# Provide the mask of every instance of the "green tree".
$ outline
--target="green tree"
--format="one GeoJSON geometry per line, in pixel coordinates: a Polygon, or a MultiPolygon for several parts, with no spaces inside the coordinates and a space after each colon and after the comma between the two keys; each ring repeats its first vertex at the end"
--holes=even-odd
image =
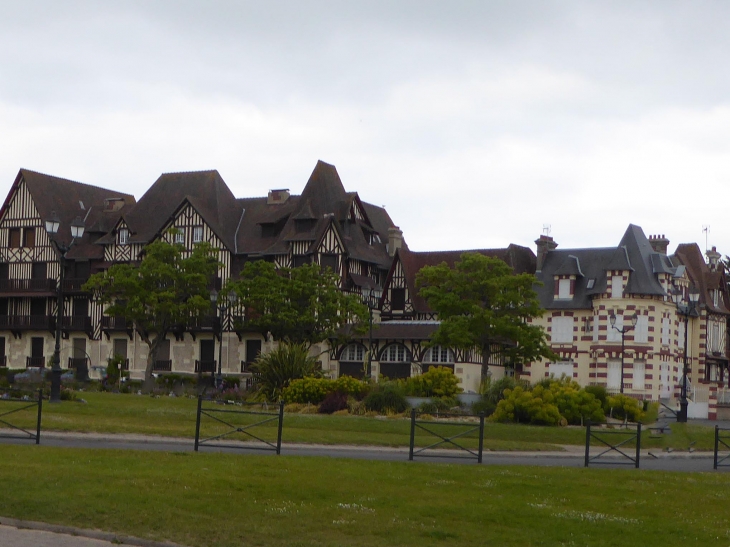
{"type": "Polygon", "coordinates": [[[528,323],[543,314],[533,287],[537,279],[531,274],[517,274],[502,260],[475,253],[464,253],[452,270],[446,263],[422,268],[415,278],[421,294],[442,321],[431,339],[431,343],[467,350],[479,349],[482,359],[482,378],[487,377],[489,357],[494,344],[499,345],[506,361],[514,363],[523,363],[544,357],[553,358],[542,327],[528,323]]]}
{"type": "Polygon", "coordinates": [[[211,313],[209,281],[215,274],[218,266],[214,250],[208,243],[198,243],[191,253],[185,253],[183,247],[159,240],[145,246],[143,259],[139,265],[117,264],[105,271],[94,275],[84,284],[83,290],[91,292],[106,306],[105,314],[123,318],[134,325],[141,338],[150,347],[144,379],[150,379],[158,351],[172,328],[211,313]]]}
{"type": "Polygon", "coordinates": [[[339,287],[340,277],[329,269],[323,272],[314,264],[293,268],[275,268],[273,263],[262,261],[245,263],[239,279],[229,283],[227,289],[235,292],[245,309],[245,324],[246,328],[291,344],[304,344],[308,347],[325,340],[338,337],[344,325],[353,324],[356,330],[363,330],[368,320],[368,309],[357,296],[344,293],[339,287]]]}

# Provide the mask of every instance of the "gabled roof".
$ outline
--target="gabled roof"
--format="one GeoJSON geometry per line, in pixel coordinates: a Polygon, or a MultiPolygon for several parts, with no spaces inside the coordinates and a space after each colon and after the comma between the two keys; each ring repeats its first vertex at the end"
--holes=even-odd
{"type": "Polygon", "coordinates": [[[641,228],[630,224],[617,247],[574,249],[554,249],[547,252],[542,268],[537,277],[541,284],[536,288],[542,307],[556,309],[588,309],[592,308],[591,297],[606,292],[608,271],[616,270],[629,272],[629,278],[626,288],[627,293],[641,295],[655,295],[662,296],[666,294],[656,275],[660,273],[676,274],[676,268],[666,255],[655,252],[641,228]],[[569,272],[572,259],[579,267],[583,275],[577,277],[574,287],[574,297],[569,300],[554,300],[554,276],[569,272]]]}
{"type": "Polygon", "coordinates": [[[67,246],[71,241],[70,224],[78,217],[84,221],[85,227],[84,235],[69,252],[68,258],[81,257],[95,258],[98,254],[98,249],[85,249],[91,240],[103,232],[107,226],[113,226],[121,215],[135,204],[135,199],[132,195],[36,172],[21,168],[0,212],[0,217],[4,215],[11,202],[17,188],[23,180],[31,195],[36,208],[43,222],[55,212],[60,220],[60,228],[57,234],[49,235],[54,241],[67,246]],[[106,199],[123,199],[125,204],[121,209],[114,211],[105,210],[106,199]]]}
{"type": "MultiPolygon", "coordinates": [[[[241,214],[240,204],[216,170],[192,172],[170,173],[162,174],[140,199],[136,206],[123,216],[130,230],[130,243],[147,243],[155,239],[185,201],[189,202],[229,249],[233,251],[235,244],[234,236],[241,214]]],[[[99,241],[105,243],[113,243],[113,233],[99,241]]]]}
{"type": "Polygon", "coordinates": [[[535,255],[531,249],[513,244],[506,248],[424,252],[415,252],[405,248],[398,249],[387,281],[391,279],[398,260],[402,265],[415,313],[428,313],[432,311],[424,299],[418,295],[415,281],[417,273],[425,266],[435,266],[445,262],[451,268],[466,253],[477,253],[482,255],[501,259],[511,267],[515,273],[535,273],[536,261],[535,255]]]}
{"type": "Polygon", "coordinates": [[[725,273],[722,267],[716,271],[712,271],[705,261],[699,246],[695,243],[678,245],[673,258],[678,262],[685,266],[691,282],[700,292],[700,302],[711,312],[730,315],[730,298],[729,300],[725,273]],[[718,301],[718,306],[715,306],[710,292],[712,290],[720,290],[723,298],[718,301]]]}

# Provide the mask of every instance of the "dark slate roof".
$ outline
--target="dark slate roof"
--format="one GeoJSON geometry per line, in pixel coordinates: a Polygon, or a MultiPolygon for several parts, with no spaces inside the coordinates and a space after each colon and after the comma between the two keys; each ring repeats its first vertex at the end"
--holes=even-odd
{"type": "MultiPolygon", "coordinates": [[[[241,215],[241,205],[216,170],[192,172],[170,173],[161,175],[142,197],[134,208],[123,216],[130,230],[130,243],[148,243],[157,237],[166,224],[173,218],[177,211],[187,203],[191,204],[216,234],[230,250],[234,250],[235,244],[234,237],[241,215]]],[[[113,234],[108,234],[99,243],[113,243],[113,234]]]]}
{"type": "Polygon", "coordinates": [[[335,167],[319,160],[301,194],[291,196],[283,203],[269,204],[266,197],[237,200],[244,212],[236,237],[237,253],[252,255],[272,255],[288,253],[290,241],[307,241],[312,242],[307,252],[313,252],[314,248],[331,223],[335,226],[350,257],[379,265],[388,269],[391,261],[386,249],[388,238],[388,229],[394,225],[384,208],[361,202],[355,192],[346,192],[335,167]],[[350,221],[347,216],[354,201],[360,204],[367,218],[363,220],[350,221]],[[261,225],[281,223],[281,231],[277,236],[262,237],[261,225]],[[307,232],[297,232],[296,220],[314,219],[317,223],[307,232]],[[363,230],[378,233],[381,242],[369,245],[363,230]]]}
{"type": "MultiPolygon", "coordinates": [[[[445,263],[452,268],[464,253],[478,253],[483,255],[501,259],[509,265],[517,273],[535,273],[536,263],[536,257],[532,250],[526,247],[511,244],[508,248],[425,252],[414,252],[406,248],[398,249],[397,256],[403,267],[407,284],[416,313],[428,313],[432,311],[424,299],[417,294],[415,279],[419,270],[426,266],[433,266],[445,263]]],[[[392,268],[396,267],[394,260],[392,268]]]]}
{"type": "Polygon", "coordinates": [[[713,272],[705,261],[699,246],[695,243],[689,244],[680,244],[675,252],[674,261],[680,263],[685,266],[691,282],[700,292],[700,303],[712,312],[730,315],[730,300],[728,292],[725,273],[723,268],[713,272]],[[715,307],[710,291],[720,289],[723,297],[715,307]]]}
{"type": "Polygon", "coordinates": [[[555,275],[570,275],[583,276],[583,274],[580,267],[580,263],[577,257],[573,255],[568,255],[564,262],[555,270],[555,275]]]}
{"type": "Polygon", "coordinates": [[[96,258],[103,255],[103,248],[88,244],[109,226],[113,226],[124,212],[129,210],[135,203],[134,196],[120,192],[44,174],[21,168],[0,212],[1,217],[9,205],[16,187],[24,180],[40,216],[44,222],[55,211],[60,221],[59,233],[50,237],[61,245],[68,245],[71,241],[70,225],[78,216],[84,221],[85,231],[83,236],[68,253],[67,258],[96,258]],[[126,205],[118,211],[105,211],[105,200],[111,198],[123,199],[126,205]]]}
{"type": "Polygon", "coordinates": [[[658,273],[676,273],[676,269],[666,255],[655,252],[640,227],[630,224],[618,247],[577,249],[555,249],[547,253],[541,272],[536,273],[541,285],[536,287],[542,308],[555,309],[590,309],[592,295],[605,293],[607,289],[607,271],[612,270],[630,271],[627,292],[633,294],[664,296],[665,292],[657,278],[658,273]],[[573,298],[569,300],[554,300],[554,276],[569,273],[567,265],[574,259],[583,274],[577,276],[573,298]],[[592,283],[592,288],[587,288],[592,283]]]}

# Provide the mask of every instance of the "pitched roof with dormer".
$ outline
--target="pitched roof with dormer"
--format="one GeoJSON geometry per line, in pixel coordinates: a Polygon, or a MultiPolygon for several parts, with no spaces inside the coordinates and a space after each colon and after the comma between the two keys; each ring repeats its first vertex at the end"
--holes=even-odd
{"type": "Polygon", "coordinates": [[[708,266],[699,247],[696,243],[678,245],[673,258],[679,263],[685,266],[691,282],[700,292],[700,304],[705,306],[708,311],[721,314],[730,315],[730,303],[724,269],[721,264],[714,270],[708,266]],[[712,290],[719,290],[721,297],[716,306],[711,294],[712,290]]]}

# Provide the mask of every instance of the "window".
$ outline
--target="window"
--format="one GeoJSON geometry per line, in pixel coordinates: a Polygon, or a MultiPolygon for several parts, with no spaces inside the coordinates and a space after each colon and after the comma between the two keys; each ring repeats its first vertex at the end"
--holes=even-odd
{"type": "Polygon", "coordinates": [[[426,353],[424,358],[424,362],[429,363],[454,363],[455,360],[453,352],[447,347],[437,345],[429,349],[426,353]]]}
{"type": "Polygon", "coordinates": [[[720,344],[720,324],[714,321],[711,323],[709,344],[711,352],[720,352],[721,345],[720,344]]]}
{"type": "Polygon", "coordinates": [[[623,279],[621,275],[612,276],[611,297],[615,299],[622,298],[623,294],[623,279]]]}
{"type": "Polygon", "coordinates": [[[552,324],[551,343],[573,343],[573,317],[552,317],[552,324]]]}
{"type": "Polygon", "coordinates": [[[718,369],[719,368],[717,362],[706,362],[705,377],[706,381],[716,382],[720,380],[720,375],[718,369]]]}
{"type": "Polygon", "coordinates": [[[592,324],[593,334],[593,341],[596,342],[599,340],[599,317],[598,315],[594,315],[592,324]]]}
{"type": "Polygon", "coordinates": [[[407,362],[410,360],[406,349],[404,345],[398,344],[393,344],[384,349],[380,357],[380,361],[387,362],[407,362]]]}
{"type": "Polygon", "coordinates": [[[185,233],[183,229],[178,229],[178,230],[175,234],[174,239],[174,243],[179,244],[184,244],[185,242],[185,233]]]}
{"type": "Polygon", "coordinates": [[[329,269],[334,273],[338,273],[338,256],[335,254],[320,254],[320,267],[323,272],[329,269]]]}
{"type": "Polygon", "coordinates": [[[35,228],[25,228],[23,231],[23,247],[31,248],[35,247],[35,228]]]}
{"type": "Polygon", "coordinates": [[[595,279],[591,278],[593,279],[589,279],[587,282],[586,288],[589,289],[589,290],[594,288],[595,283],[595,279]]]}
{"type": "Polygon", "coordinates": [[[661,343],[663,345],[670,345],[670,320],[667,316],[662,319],[661,343]]]}
{"type": "Polygon", "coordinates": [[[118,244],[121,245],[128,245],[129,233],[128,229],[124,228],[123,228],[118,231],[118,244]]]}
{"type": "Polygon", "coordinates": [[[559,279],[558,295],[558,299],[572,299],[571,288],[571,279],[559,279]]]}
{"type": "Polygon", "coordinates": [[[716,289],[712,291],[712,293],[713,303],[716,308],[719,304],[719,301],[720,291],[716,289]]]}
{"type": "Polygon", "coordinates": [[[295,255],[293,258],[293,267],[298,267],[302,266],[311,262],[310,257],[311,256],[303,255],[295,255]]]}
{"type": "Polygon", "coordinates": [[[607,388],[612,389],[619,390],[621,382],[621,360],[612,359],[607,362],[608,369],[607,374],[607,388]]]}
{"type": "Polygon", "coordinates": [[[684,347],[685,325],[683,321],[679,321],[678,327],[678,331],[677,344],[682,350],[682,352],[684,347]]]}
{"type": "Polygon", "coordinates": [[[615,325],[612,326],[609,319],[609,324],[607,337],[607,341],[612,342],[621,342],[621,330],[623,330],[623,315],[615,315],[615,325]]]}
{"type": "Polygon", "coordinates": [[[340,361],[349,362],[357,362],[362,363],[364,360],[365,347],[360,344],[349,344],[343,351],[340,357],[340,361]]]}
{"type": "Polygon", "coordinates": [[[573,373],[573,365],[572,361],[564,361],[562,362],[550,363],[548,368],[549,374],[557,379],[559,379],[564,376],[572,379],[573,373]]]}
{"type": "Polygon", "coordinates": [[[198,243],[202,241],[203,239],[203,227],[201,226],[195,226],[197,227],[193,227],[193,243],[198,243]]]}
{"type": "Polygon", "coordinates": [[[403,311],[405,308],[405,288],[395,288],[390,290],[391,309],[394,311],[403,311]]]}
{"type": "Polygon", "coordinates": [[[634,332],[634,341],[638,343],[648,343],[648,316],[644,315],[638,315],[636,324],[634,332]]]}
{"type": "Polygon", "coordinates": [[[636,360],[633,365],[633,389],[638,390],[643,390],[645,387],[645,362],[642,360],[636,360]]]}
{"type": "Polygon", "coordinates": [[[9,242],[8,243],[10,248],[21,248],[21,228],[10,228],[8,231],[9,242]]]}
{"type": "Polygon", "coordinates": [[[36,279],[43,280],[47,279],[47,262],[32,262],[31,277],[32,279],[36,279]]]}

